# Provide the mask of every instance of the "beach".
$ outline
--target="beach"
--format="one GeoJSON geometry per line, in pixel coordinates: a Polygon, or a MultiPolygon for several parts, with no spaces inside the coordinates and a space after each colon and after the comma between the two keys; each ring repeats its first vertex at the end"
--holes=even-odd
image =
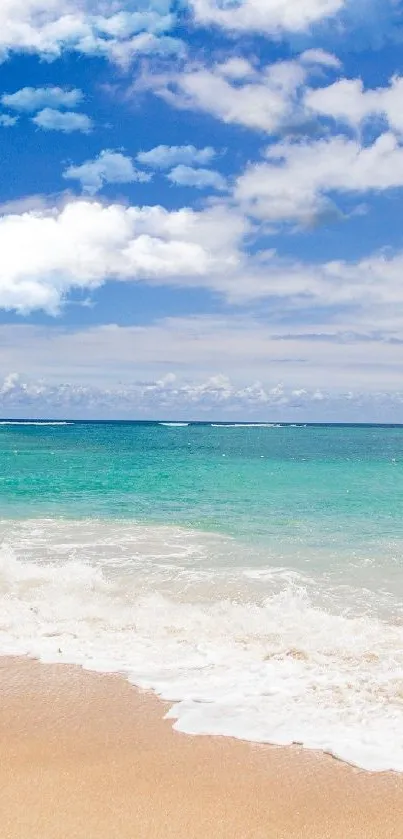
{"type": "Polygon", "coordinates": [[[168,706],[150,694],[140,693],[119,676],[99,675],[66,665],[45,665],[23,658],[0,659],[1,698],[0,709],[0,822],[2,839],[138,839],[214,839],[359,839],[401,839],[403,818],[403,774],[361,772],[322,754],[291,748],[259,746],[226,738],[192,737],[173,731],[171,721],[163,719],[168,706]]]}
{"type": "Polygon", "coordinates": [[[1,426],[0,459],[2,464],[0,536],[0,839],[329,839],[403,839],[403,611],[401,502],[403,473],[399,466],[403,429],[385,428],[186,426],[135,423],[1,426]]]}
{"type": "Polygon", "coordinates": [[[403,839],[403,238],[399,201],[403,194],[403,0],[0,0],[0,141],[3,163],[0,197],[0,839],[403,839]]]}

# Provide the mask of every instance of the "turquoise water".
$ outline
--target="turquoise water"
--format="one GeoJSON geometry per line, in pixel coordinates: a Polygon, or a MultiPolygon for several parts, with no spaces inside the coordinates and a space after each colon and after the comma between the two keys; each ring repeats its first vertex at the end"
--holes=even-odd
{"type": "Polygon", "coordinates": [[[279,555],[305,554],[305,561],[314,563],[330,553],[336,564],[356,554],[363,559],[387,552],[384,561],[399,562],[403,540],[403,427],[220,427],[208,425],[170,426],[134,423],[74,424],[66,426],[0,426],[0,503],[4,515],[12,517],[51,516],[115,518],[178,525],[232,535],[247,542],[263,542],[279,555]]]}
{"type": "Polygon", "coordinates": [[[310,748],[323,748],[366,768],[403,768],[403,746],[396,747],[397,733],[403,742],[402,565],[403,529],[403,428],[373,426],[232,426],[204,424],[116,423],[0,424],[1,588],[7,619],[1,631],[3,652],[27,652],[51,660],[73,660],[98,669],[124,670],[132,680],[174,701],[178,727],[193,733],[220,733],[273,742],[302,742],[310,748]]]}
{"type": "Polygon", "coordinates": [[[118,517],[179,523],[244,536],[309,540],[310,545],[330,543],[335,539],[361,538],[370,545],[382,537],[402,536],[403,456],[403,428],[373,427],[212,427],[208,425],[192,425],[185,427],[166,427],[159,424],[74,424],[62,426],[0,426],[0,504],[12,516],[56,513],[60,515],[118,517]]]}

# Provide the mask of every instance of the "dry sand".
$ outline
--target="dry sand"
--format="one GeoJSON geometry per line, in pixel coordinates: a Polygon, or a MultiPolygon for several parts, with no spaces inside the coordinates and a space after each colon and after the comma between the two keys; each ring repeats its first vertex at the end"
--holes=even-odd
{"type": "Polygon", "coordinates": [[[259,747],[222,738],[191,738],[174,732],[171,723],[162,719],[166,706],[153,696],[140,694],[119,677],[90,674],[73,667],[41,665],[29,660],[1,659],[0,664],[0,839],[225,839],[394,839],[403,839],[403,775],[374,775],[354,770],[330,758],[294,749],[259,747]]]}

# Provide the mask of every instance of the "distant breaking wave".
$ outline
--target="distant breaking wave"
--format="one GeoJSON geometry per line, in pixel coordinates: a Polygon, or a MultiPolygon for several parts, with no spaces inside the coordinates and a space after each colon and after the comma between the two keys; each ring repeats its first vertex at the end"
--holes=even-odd
{"type": "Polygon", "coordinates": [[[65,426],[72,425],[73,423],[65,421],[11,421],[0,421],[0,426],[65,426]]]}
{"type": "Polygon", "coordinates": [[[285,427],[280,424],[266,423],[231,423],[227,424],[221,423],[212,423],[210,427],[217,428],[280,428],[285,427]]]}
{"type": "Polygon", "coordinates": [[[188,427],[190,423],[180,422],[161,422],[160,425],[162,426],[175,428],[178,427],[188,427]]]}

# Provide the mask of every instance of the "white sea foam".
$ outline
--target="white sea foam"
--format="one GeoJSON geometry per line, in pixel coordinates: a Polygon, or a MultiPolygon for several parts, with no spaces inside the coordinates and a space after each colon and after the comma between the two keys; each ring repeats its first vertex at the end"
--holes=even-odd
{"type": "MultiPolygon", "coordinates": [[[[281,744],[302,743],[306,748],[323,750],[368,770],[403,770],[403,622],[395,617],[389,622],[378,619],[368,600],[367,613],[344,615],[335,593],[322,582],[287,567],[254,567],[240,566],[240,555],[246,549],[231,540],[178,528],[142,526],[129,523],[75,522],[48,520],[0,523],[0,654],[28,654],[46,661],[75,662],[90,670],[123,672],[134,685],[153,690],[173,704],[169,715],[179,730],[192,734],[222,734],[255,741],[281,744]]],[[[356,602],[353,588],[349,594],[351,603],[356,602]]],[[[362,592],[357,592],[357,604],[362,602],[362,592]]]]}
{"type": "Polygon", "coordinates": [[[264,423],[212,423],[210,427],[217,428],[281,428],[285,426],[281,425],[282,424],[264,423]]]}
{"type": "Polygon", "coordinates": [[[4,421],[0,421],[0,426],[63,426],[72,425],[73,423],[66,421],[16,421],[10,420],[4,421]]]}
{"type": "Polygon", "coordinates": [[[180,422],[160,422],[159,424],[166,427],[173,428],[177,428],[188,427],[190,423],[180,422]]]}

